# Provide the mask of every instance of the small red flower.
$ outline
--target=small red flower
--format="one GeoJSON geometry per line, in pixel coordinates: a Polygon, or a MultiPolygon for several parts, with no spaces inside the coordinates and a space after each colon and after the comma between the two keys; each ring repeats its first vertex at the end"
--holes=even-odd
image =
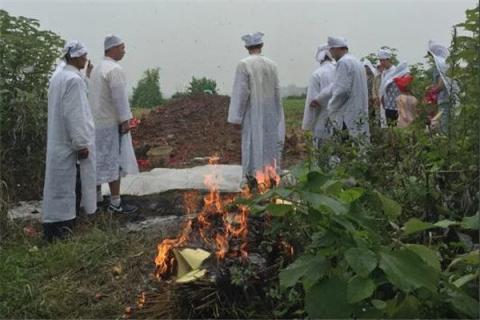
{"type": "Polygon", "coordinates": [[[137,161],[138,165],[140,168],[140,169],[144,170],[149,169],[151,165],[149,160],[138,159],[137,161]]]}

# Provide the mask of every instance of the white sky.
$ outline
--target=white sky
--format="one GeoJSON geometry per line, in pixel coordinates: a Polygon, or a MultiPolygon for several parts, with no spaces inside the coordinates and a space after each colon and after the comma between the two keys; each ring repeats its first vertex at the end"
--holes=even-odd
{"type": "Polygon", "coordinates": [[[135,86],[145,69],[160,66],[160,80],[162,92],[168,96],[178,90],[183,90],[192,76],[201,77],[205,76],[216,80],[221,93],[230,94],[236,62],[246,55],[240,36],[248,32],[261,31],[265,34],[264,54],[278,63],[282,87],[291,84],[306,86],[314,63],[313,56],[317,46],[325,42],[328,35],[344,36],[348,39],[351,53],[358,57],[362,57],[384,45],[399,49],[399,59],[414,63],[423,61],[428,40],[435,40],[446,45],[450,44],[452,26],[465,20],[465,10],[476,6],[477,0],[382,0],[252,1],[243,0],[193,1],[158,1],[68,0],[0,0],[0,7],[15,16],[20,15],[38,19],[42,29],[52,30],[67,40],[76,39],[85,43],[89,49],[89,57],[95,65],[103,56],[103,37],[109,33],[117,34],[125,40],[127,47],[127,54],[122,62],[131,86],[135,86]]]}

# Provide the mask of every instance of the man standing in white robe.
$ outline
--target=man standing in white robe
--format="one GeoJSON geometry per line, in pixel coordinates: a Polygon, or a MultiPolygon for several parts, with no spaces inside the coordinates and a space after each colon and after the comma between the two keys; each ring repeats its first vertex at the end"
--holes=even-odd
{"type": "Polygon", "coordinates": [[[337,62],[336,72],[332,90],[332,97],[327,106],[329,117],[335,129],[339,131],[343,130],[347,130],[350,137],[357,139],[359,142],[364,143],[368,142],[370,137],[368,117],[368,93],[366,72],[362,63],[355,57],[349,53],[347,41],[343,38],[329,37],[328,42],[332,56],[337,62]]]}
{"type": "Polygon", "coordinates": [[[45,239],[50,241],[56,238],[64,238],[73,227],[76,215],[76,196],[75,192],[77,172],[77,161],[79,162],[82,191],[82,200],[84,209],[87,214],[93,214],[96,210],[96,201],[95,144],[95,132],[93,118],[87,96],[87,89],[84,77],[80,72],[85,66],[87,62],[87,48],[78,41],[72,41],[66,44],[64,51],[65,66],[56,72],[50,80],[48,95],[48,122],[46,168],[46,172],[43,199],[42,220],[45,239]]]}
{"type": "MultiPolygon", "coordinates": [[[[134,213],[138,208],[122,202],[120,196],[120,185],[121,177],[127,174],[135,174],[139,172],[131,138],[129,122],[132,116],[128,100],[126,79],[123,69],[118,63],[125,55],[125,44],[118,36],[110,35],[105,38],[104,45],[105,56],[101,63],[93,69],[90,79],[90,98],[95,121],[96,133],[97,168],[97,179],[98,191],[103,183],[109,183],[111,196],[108,211],[112,213],[134,213]]],[[[101,192],[98,196],[100,202],[101,198],[101,192]]]]}
{"type": "Polygon", "coordinates": [[[242,160],[243,174],[251,186],[258,182],[254,179],[258,173],[267,174],[269,178],[276,178],[272,176],[280,172],[280,163],[285,134],[284,111],[281,101],[278,74],[276,64],[271,60],[261,55],[263,44],[262,33],[258,32],[241,36],[250,55],[242,60],[237,65],[228,116],[228,122],[242,126],[242,160]]]}
{"type": "Polygon", "coordinates": [[[396,105],[396,99],[400,94],[400,92],[393,82],[393,76],[396,72],[397,67],[391,62],[392,54],[389,49],[381,49],[378,51],[377,56],[382,67],[381,83],[379,91],[381,106],[381,127],[385,128],[389,126],[396,126],[396,122],[398,117],[398,109],[396,105]]]}
{"type": "Polygon", "coordinates": [[[318,48],[316,59],[320,64],[320,65],[313,73],[310,80],[305,103],[304,114],[302,125],[302,130],[313,132],[313,141],[316,148],[320,147],[322,143],[328,139],[331,133],[331,129],[329,125],[327,107],[332,94],[331,90],[335,75],[335,71],[336,67],[333,58],[330,53],[327,44],[318,48]]]}

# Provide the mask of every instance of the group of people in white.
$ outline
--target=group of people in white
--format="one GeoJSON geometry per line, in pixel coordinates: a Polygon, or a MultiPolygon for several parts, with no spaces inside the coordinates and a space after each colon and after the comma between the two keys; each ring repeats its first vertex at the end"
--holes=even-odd
{"type": "MultiPolygon", "coordinates": [[[[81,205],[88,216],[97,213],[97,202],[102,200],[101,185],[108,182],[111,195],[107,210],[113,213],[130,214],[138,209],[120,199],[120,182],[122,176],[139,173],[132,142],[129,121],[132,117],[127,94],[127,83],[124,71],[118,63],[125,54],[125,43],[116,35],[108,35],[104,41],[105,56],[98,66],[92,67],[88,60],[86,47],[79,41],[67,42],[63,54],[64,63],[60,65],[51,77],[48,95],[48,127],[46,173],[43,202],[42,219],[46,239],[63,238],[73,228],[81,199],[81,205]],[[86,68],[86,77],[80,72],[86,68]]],[[[415,119],[417,100],[410,92],[409,86],[413,79],[406,63],[392,65],[392,53],[384,48],[378,51],[379,64],[375,67],[369,59],[361,61],[350,53],[347,40],[341,37],[328,37],[327,43],[319,47],[315,56],[319,65],[311,76],[306,98],[302,129],[312,131],[315,145],[318,149],[337,132],[344,132],[350,137],[361,144],[368,143],[370,138],[369,124],[377,122],[382,127],[396,125],[403,127],[407,126],[415,119]]],[[[279,174],[282,151],[285,137],[285,119],[276,64],[262,54],[264,33],[257,32],[241,36],[249,55],[237,64],[227,121],[241,129],[242,139],[241,147],[243,175],[246,183],[255,184],[256,173],[272,166],[279,174]]],[[[440,110],[445,114],[449,113],[453,82],[447,75],[448,48],[430,41],[427,52],[433,57],[436,67],[433,84],[426,94],[435,98],[440,110]]],[[[446,119],[443,115],[441,124],[445,125],[446,119]]]]}

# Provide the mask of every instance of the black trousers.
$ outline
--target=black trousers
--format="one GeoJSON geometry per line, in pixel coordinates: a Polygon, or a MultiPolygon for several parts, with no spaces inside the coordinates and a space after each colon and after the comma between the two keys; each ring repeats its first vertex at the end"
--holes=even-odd
{"type": "Polygon", "coordinates": [[[396,110],[392,110],[386,109],[385,112],[385,114],[388,126],[392,127],[397,125],[398,115],[399,117],[398,111],[396,110]]]}

